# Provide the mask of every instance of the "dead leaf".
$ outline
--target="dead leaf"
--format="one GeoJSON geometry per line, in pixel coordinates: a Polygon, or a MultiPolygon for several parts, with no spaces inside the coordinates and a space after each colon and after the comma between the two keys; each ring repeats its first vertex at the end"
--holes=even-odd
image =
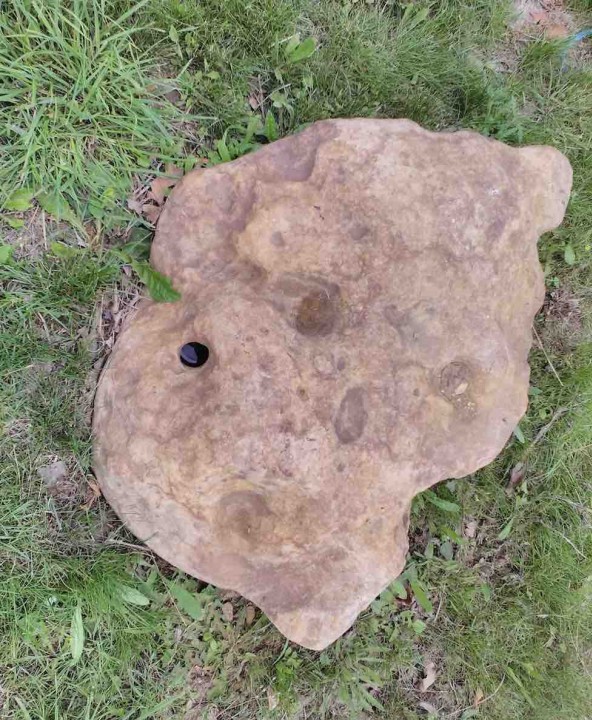
{"type": "Polygon", "coordinates": [[[170,103],[175,104],[179,103],[181,100],[181,95],[178,90],[174,89],[165,93],[164,96],[170,103]]]}
{"type": "Polygon", "coordinates": [[[268,705],[270,710],[274,710],[278,705],[279,701],[276,695],[271,688],[267,688],[267,693],[268,705]]]}
{"type": "Polygon", "coordinates": [[[153,200],[159,205],[163,205],[168,190],[178,183],[179,177],[170,178],[162,176],[158,176],[153,179],[150,186],[150,192],[148,193],[148,197],[153,200]]]}
{"type": "Polygon", "coordinates": [[[419,687],[419,692],[426,692],[435,682],[437,678],[436,667],[434,662],[430,661],[426,663],[424,670],[425,675],[420,682],[419,687]]]}
{"type": "Polygon", "coordinates": [[[480,705],[483,700],[485,696],[484,693],[481,688],[478,688],[475,693],[475,696],[473,702],[473,707],[476,708],[480,705]]]}
{"type": "Polygon", "coordinates": [[[88,489],[86,494],[85,501],[81,506],[81,510],[89,510],[96,501],[101,497],[102,493],[97,483],[91,480],[87,480],[88,489]]]}
{"type": "Polygon", "coordinates": [[[150,203],[142,205],[142,213],[148,222],[154,225],[156,224],[160,215],[162,208],[156,205],[150,203]]]}
{"type": "Polygon", "coordinates": [[[515,489],[524,480],[526,473],[526,465],[522,462],[518,462],[511,470],[510,478],[508,484],[508,489],[515,489]]]}
{"type": "Polygon", "coordinates": [[[475,538],[478,526],[478,520],[471,520],[466,523],[464,533],[465,537],[470,538],[475,538]]]}
{"type": "Polygon", "coordinates": [[[212,671],[211,667],[207,666],[194,665],[190,670],[188,674],[188,681],[190,688],[198,694],[198,697],[204,698],[211,688],[213,682],[212,671]]]}
{"type": "Polygon", "coordinates": [[[549,13],[543,9],[538,11],[530,11],[530,20],[537,24],[546,24],[549,19],[549,13]]]}
{"type": "Polygon", "coordinates": [[[165,174],[173,178],[181,179],[184,173],[183,169],[179,167],[172,163],[165,163],[165,174]]]}
{"type": "Polygon", "coordinates": [[[438,711],[436,707],[430,703],[424,701],[419,703],[419,707],[427,712],[428,714],[437,716],[438,715],[438,711]]]}
{"type": "Polygon", "coordinates": [[[222,612],[223,616],[228,623],[232,622],[234,615],[234,610],[233,605],[229,602],[227,602],[222,605],[222,612]]]}
{"type": "Polygon", "coordinates": [[[246,609],[246,622],[247,626],[248,626],[252,624],[255,618],[255,610],[254,606],[250,605],[248,605],[246,609]]]}
{"type": "Polygon", "coordinates": [[[261,108],[264,102],[264,95],[263,91],[262,80],[260,76],[251,78],[249,90],[250,90],[247,100],[249,105],[252,110],[257,110],[261,108]]]}
{"type": "Polygon", "coordinates": [[[141,201],[137,200],[131,195],[127,200],[127,205],[128,209],[138,214],[142,214],[143,205],[141,201]]]}

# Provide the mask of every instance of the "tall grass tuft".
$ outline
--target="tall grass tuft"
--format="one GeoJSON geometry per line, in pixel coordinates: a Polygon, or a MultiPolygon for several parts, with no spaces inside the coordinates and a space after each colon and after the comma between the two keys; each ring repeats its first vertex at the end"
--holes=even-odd
{"type": "Polygon", "coordinates": [[[154,47],[139,51],[134,41],[139,29],[131,21],[145,4],[143,0],[118,15],[115,0],[11,0],[5,3],[0,0],[0,119],[0,201],[18,187],[62,193],[80,210],[84,201],[101,205],[126,192],[133,171],[150,165],[152,158],[166,159],[175,154],[181,130],[173,125],[181,113],[164,97],[174,81],[165,79],[154,47]]]}

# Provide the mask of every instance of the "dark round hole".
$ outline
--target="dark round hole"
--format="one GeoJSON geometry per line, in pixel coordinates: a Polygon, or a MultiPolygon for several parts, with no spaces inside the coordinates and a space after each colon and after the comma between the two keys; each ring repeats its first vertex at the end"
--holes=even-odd
{"type": "Polygon", "coordinates": [[[180,350],[179,357],[182,364],[188,367],[195,368],[203,366],[207,361],[209,357],[209,350],[207,346],[201,343],[195,342],[191,342],[183,345],[180,350]]]}

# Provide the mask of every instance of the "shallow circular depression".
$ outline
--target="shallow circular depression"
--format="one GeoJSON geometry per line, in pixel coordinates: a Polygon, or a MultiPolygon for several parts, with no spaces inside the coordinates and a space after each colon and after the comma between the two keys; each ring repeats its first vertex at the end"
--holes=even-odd
{"type": "Polygon", "coordinates": [[[334,327],[337,313],[333,300],[325,290],[315,290],[302,299],[298,307],[296,315],[296,328],[301,334],[309,336],[319,335],[324,336],[330,334],[334,327]]]}

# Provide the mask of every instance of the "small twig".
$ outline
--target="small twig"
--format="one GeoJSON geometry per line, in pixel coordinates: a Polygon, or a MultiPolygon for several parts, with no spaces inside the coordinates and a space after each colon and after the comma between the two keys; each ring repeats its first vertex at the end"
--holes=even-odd
{"type": "Polygon", "coordinates": [[[541,349],[551,369],[558,381],[562,388],[564,385],[555,368],[552,363],[550,358],[544,347],[541,339],[537,331],[535,326],[533,325],[533,331],[539,343],[541,349]]]}
{"type": "Polygon", "coordinates": [[[510,480],[508,484],[508,490],[513,489],[523,481],[527,469],[526,465],[531,452],[536,446],[546,435],[559,418],[569,411],[569,407],[563,406],[557,409],[553,414],[551,418],[538,432],[534,439],[525,449],[522,454],[518,463],[509,466],[504,477],[510,476],[510,480]],[[512,482],[512,476],[515,471],[518,477],[515,482],[512,482]]]}
{"type": "MultiPolygon", "coordinates": [[[[501,688],[505,680],[505,673],[501,681],[495,691],[488,696],[482,699],[476,706],[479,707],[485,703],[493,698],[498,692],[501,688]]],[[[453,712],[448,714],[446,717],[453,717],[462,714],[468,710],[473,709],[474,705],[469,706],[471,707],[462,708],[453,712]]]]}
{"type": "Polygon", "coordinates": [[[117,540],[107,539],[104,544],[109,545],[115,545],[124,547],[136,550],[141,552],[152,557],[156,556],[153,551],[146,547],[135,544],[117,540]]]}
{"type": "Polygon", "coordinates": [[[274,667],[282,658],[285,654],[287,649],[288,649],[290,641],[287,638],[281,652],[273,663],[274,667]]]}
{"type": "Polygon", "coordinates": [[[563,406],[556,409],[551,418],[538,432],[533,440],[523,453],[520,462],[526,463],[530,454],[535,447],[546,435],[559,418],[561,418],[564,414],[568,412],[569,408],[565,406],[563,406]]]}
{"type": "Polygon", "coordinates": [[[97,333],[99,336],[101,341],[104,342],[105,338],[103,330],[104,330],[103,314],[104,308],[104,294],[101,294],[100,301],[97,308],[96,325],[97,329],[97,333]]]}
{"type": "Polygon", "coordinates": [[[531,448],[543,439],[548,432],[556,421],[561,417],[568,411],[568,407],[563,406],[557,409],[554,413],[549,422],[542,427],[537,434],[532,442],[530,446],[531,448]]]}
{"type": "Polygon", "coordinates": [[[43,316],[39,311],[37,314],[40,321],[43,326],[49,344],[50,343],[51,345],[51,336],[46,322],[44,317],[43,316]]]}
{"type": "Polygon", "coordinates": [[[44,243],[45,250],[47,251],[49,248],[47,240],[46,225],[46,219],[45,212],[43,209],[41,212],[42,217],[41,218],[42,228],[44,243]]]}
{"type": "Polygon", "coordinates": [[[441,595],[438,606],[433,622],[433,624],[435,624],[438,618],[442,605],[443,601],[443,597],[441,595]]]}
{"type": "Polygon", "coordinates": [[[557,534],[570,545],[577,554],[586,560],[587,556],[579,550],[571,540],[558,530],[547,525],[544,526],[557,534]]]}

